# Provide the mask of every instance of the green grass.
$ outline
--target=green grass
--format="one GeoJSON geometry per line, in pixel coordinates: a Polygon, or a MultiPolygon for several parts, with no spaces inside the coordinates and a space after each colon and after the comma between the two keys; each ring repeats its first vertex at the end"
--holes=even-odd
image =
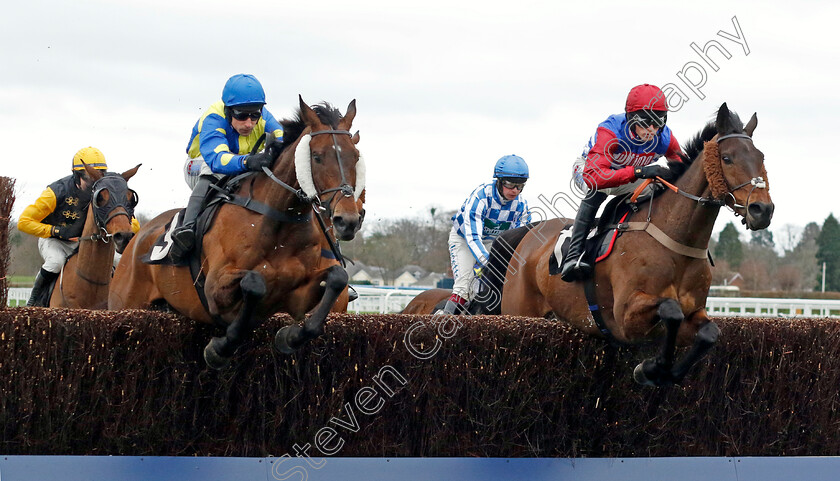
{"type": "Polygon", "coordinates": [[[35,276],[28,276],[15,275],[9,276],[8,283],[9,281],[8,287],[32,287],[34,283],[35,276]]]}

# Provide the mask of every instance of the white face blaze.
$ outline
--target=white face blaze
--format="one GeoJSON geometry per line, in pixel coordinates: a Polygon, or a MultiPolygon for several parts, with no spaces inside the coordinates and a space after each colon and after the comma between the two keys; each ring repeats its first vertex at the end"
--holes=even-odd
{"type": "MultiPolygon", "coordinates": [[[[295,163],[296,175],[304,193],[311,198],[317,196],[317,191],[312,174],[310,143],[312,137],[308,134],[301,138],[295,151],[295,163]]],[[[365,177],[366,169],[364,159],[360,152],[356,167],[356,185],[354,191],[354,197],[357,201],[365,187],[365,177]]]]}

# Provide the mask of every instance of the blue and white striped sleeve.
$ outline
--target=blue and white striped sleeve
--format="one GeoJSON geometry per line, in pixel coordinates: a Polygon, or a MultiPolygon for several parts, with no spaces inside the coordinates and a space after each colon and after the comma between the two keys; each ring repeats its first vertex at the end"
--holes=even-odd
{"type": "Polygon", "coordinates": [[[482,243],[482,235],[484,224],[484,219],[488,206],[487,199],[480,197],[481,189],[477,189],[469,198],[465,207],[463,228],[465,239],[470,250],[475,259],[481,264],[485,264],[489,258],[489,254],[482,243]]]}
{"type": "Polygon", "coordinates": [[[521,213],[517,217],[517,221],[515,227],[516,228],[525,226],[531,222],[531,213],[527,203],[524,199],[522,199],[517,209],[521,213]]]}

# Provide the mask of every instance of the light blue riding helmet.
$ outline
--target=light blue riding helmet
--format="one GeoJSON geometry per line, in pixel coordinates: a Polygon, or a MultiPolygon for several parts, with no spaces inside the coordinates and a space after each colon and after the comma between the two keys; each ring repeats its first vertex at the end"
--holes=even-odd
{"type": "Polygon", "coordinates": [[[226,107],[234,107],[249,104],[259,104],[263,105],[266,103],[264,90],[261,84],[253,75],[247,74],[238,74],[229,78],[223,89],[222,95],[222,99],[226,107]]]}
{"type": "Polygon", "coordinates": [[[529,178],[529,170],[525,160],[516,155],[507,155],[502,157],[496,162],[494,170],[494,178],[511,178],[522,179],[524,180],[529,178]]]}

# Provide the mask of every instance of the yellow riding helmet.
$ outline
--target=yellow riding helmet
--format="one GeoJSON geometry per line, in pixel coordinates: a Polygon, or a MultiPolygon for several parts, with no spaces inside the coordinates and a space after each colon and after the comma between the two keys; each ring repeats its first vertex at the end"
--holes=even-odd
{"type": "Polygon", "coordinates": [[[73,158],[73,165],[72,170],[77,171],[84,170],[84,164],[85,164],[99,170],[107,170],[107,164],[104,155],[99,149],[92,147],[85,147],[78,151],[73,158]]]}

